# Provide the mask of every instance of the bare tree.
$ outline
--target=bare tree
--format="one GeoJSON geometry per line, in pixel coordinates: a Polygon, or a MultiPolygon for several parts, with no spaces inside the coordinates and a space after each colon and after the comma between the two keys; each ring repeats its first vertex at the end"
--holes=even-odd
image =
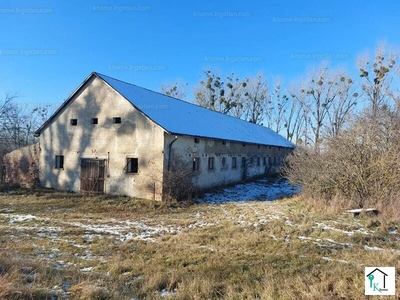
{"type": "Polygon", "coordinates": [[[318,152],[311,148],[300,147],[289,157],[285,169],[285,174],[290,180],[303,186],[305,192],[316,199],[329,203],[336,198],[343,199],[341,203],[345,208],[364,207],[369,204],[383,210],[391,200],[397,201],[400,194],[400,165],[399,161],[400,145],[400,111],[392,110],[387,107],[381,109],[374,113],[371,106],[353,121],[347,130],[327,140],[322,152],[318,152]]]}
{"type": "Polygon", "coordinates": [[[209,70],[205,72],[206,80],[201,80],[199,85],[195,89],[195,93],[196,103],[201,106],[257,124],[263,124],[268,109],[267,104],[269,97],[268,84],[261,74],[254,77],[248,77],[242,80],[236,77],[234,73],[222,80],[221,77],[216,75],[209,70]]]}
{"type": "Polygon", "coordinates": [[[284,127],[285,136],[289,141],[294,142],[300,146],[303,142],[301,136],[304,131],[304,126],[306,118],[307,113],[305,109],[302,101],[298,101],[293,93],[290,98],[283,94],[282,98],[286,99],[287,107],[284,111],[284,114],[282,115],[282,119],[284,123],[283,127],[284,127]]]}
{"type": "Polygon", "coordinates": [[[244,82],[242,83],[243,91],[242,95],[243,99],[241,102],[243,107],[243,119],[249,122],[262,125],[265,117],[265,112],[267,109],[267,103],[269,99],[268,90],[268,83],[263,79],[263,75],[260,74],[255,77],[246,78],[244,82]]]}
{"type": "Polygon", "coordinates": [[[176,83],[172,84],[164,83],[161,87],[161,92],[166,95],[171,97],[179,99],[183,99],[186,97],[186,93],[185,91],[188,84],[176,83]]]}
{"type": "MultiPolygon", "coordinates": [[[[206,80],[201,80],[199,84],[195,89],[195,98],[198,105],[226,114],[231,114],[234,108],[242,107],[242,88],[244,83],[237,78],[234,79],[235,75],[233,72],[231,76],[227,76],[225,82],[221,78],[221,77],[214,74],[210,69],[205,72],[206,80]]],[[[240,113],[239,109],[236,113],[240,113]]]]}
{"type": "Polygon", "coordinates": [[[18,97],[18,93],[6,94],[4,100],[0,101],[0,138],[2,151],[7,152],[34,143],[38,140],[34,135],[35,130],[47,119],[49,105],[40,105],[34,106],[18,103],[14,100],[18,97]]]}
{"type": "Polygon", "coordinates": [[[383,105],[390,105],[389,100],[394,98],[394,94],[391,92],[392,82],[394,77],[393,74],[399,72],[393,69],[398,56],[396,50],[387,50],[385,45],[381,44],[377,48],[373,59],[370,58],[368,53],[361,55],[358,59],[358,66],[360,73],[360,77],[364,79],[362,86],[363,95],[368,99],[372,106],[372,110],[373,114],[377,114],[378,109],[383,105]]]}
{"type": "Polygon", "coordinates": [[[353,82],[345,72],[337,70],[330,71],[325,66],[321,65],[317,70],[311,73],[307,77],[298,88],[292,91],[292,97],[299,103],[303,110],[305,123],[304,130],[305,144],[311,143],[318,150],[323,140],[323,132],[324,130],[332,134],[336,134],[341,129],[348,118],[353,107],[356,103],[357,93],[350,94],[353,82]]]}
{"type": "Polygon", "coordinates": [[[343,129],[345,125],[349,120],[354,108],[359,100],[359,94],[355,90],[355,86],[353,80],[343,71],[342,71],[335,74],[335,83],[337,87],[336,91],[338,94],[328,111],[328,120],[326,123],[326,132],[328,137],[332,137],[338,135],[343,129]]]}

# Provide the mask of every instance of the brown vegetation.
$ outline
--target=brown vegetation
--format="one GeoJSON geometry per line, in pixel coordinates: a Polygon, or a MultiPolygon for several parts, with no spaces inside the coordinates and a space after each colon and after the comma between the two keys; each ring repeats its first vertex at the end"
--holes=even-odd
{"type": "Polygon", "coordinates": [[[13,151],[3,156],[4,180],[8,183],[17,183],[23,186],[30,187],[35,185],[39,177],[39,158],[40,146],[38,142],[29,146],[24,147],[13,151]]]}
{"type": "Polygon", "coordinates": [[[334,206],[336,209],[374,207],[395,217],[400,218],[400,205],[399,201],[400,191],[400,163],[399,159],[400,147],[400,115],[398,111],[392,111],[387,108],[383,107],[373,116],[367,112],[355,120],[350,129],[327,141],[325,147],[319,151],[312,149],[299,148],[288,158],[284,173],[294,182],[302,185],[307,196],[320,201],[322,206],[334,206]],[[397,208],[397,216],[393,215],[397,208]]]}
{"type": "MultiPolygon", "coordinates": [[[[388,217],[400,220],[400,165],[399,161],[400,149],[400,100],[398,90],[394,87],[399,78],[399,69],[395,67],[397,55],[394,51],[385,51],[384,47],[380,46],[372,59],[365,57],[360,58],[359,63],[361,94],[356,97],[366,105],[364,109],[353,116],[351,122],[347,122],[332,135],[330,129],[323,122],[319,125],[327,131],[319,143],[315,143],[313,148],[306,146],[298,148],[287,160],[282,172],[293,182],[302,185],[304,192],[304,197],[315,209],[322,210],[328,209],[338,211],[342,211],[347,208],[358,208],[373,207],[384,213],[388,217]]],[[[326,107],[326,102],[318,102],[318,107],[326,107]]]]}
{"type": "Polygon", "coordinates": [[[394,266],[399,269],[399,242],[398,225],[378,216],[373,219],[361,216],[358,220],[347,214],[313,213],[304,206],[302,201],[296,199],[267,202],[234,203],[217,205],[170,206],[160,202],[107,196],[90,197],[69,193],[37,189],[32,192],[21,190],[0,194],[0,299],[7,299],[93,299],[347,299],[364,299],[364,266],[377,265],[394,266]]]}
{"type": "Polygon", "coordinates": [[[175,156],[171,159],[170,170],[166,170],[164,173],[163,186],[163,201],[171,202],[172,201],[178,201],[178,202],[191,200],[196,193],[197,189],[194,180],[196,175],[192,169],[192,165],[186,162],[179,156],[175,156]]]}

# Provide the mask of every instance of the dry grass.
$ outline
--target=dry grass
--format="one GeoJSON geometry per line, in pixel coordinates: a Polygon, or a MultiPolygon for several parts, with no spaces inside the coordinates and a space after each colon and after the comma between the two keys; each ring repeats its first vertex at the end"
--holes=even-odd
{"type": "Polygon", "coordinates": [[[318,213],[309,209],[299,198],[268,202],[233,203],[216,205],[194,205],[187,207],[119,197],[85,197],[74,194],[42,190],[17,190],[16,192],[0,194],[0,299],[110,299],[364,299],[364,266],[394,266],[400,271],[400,236],[396,231],[400,225],[380,217],[361,216],[358,220],[347,214],[335,212],[318,213]]]}

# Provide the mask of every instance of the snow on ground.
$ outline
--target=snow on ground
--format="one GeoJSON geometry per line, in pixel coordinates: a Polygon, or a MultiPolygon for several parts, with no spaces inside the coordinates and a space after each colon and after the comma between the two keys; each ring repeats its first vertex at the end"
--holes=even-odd
{"type": "Polygon", "coordinates": [[[329,262],[330,261],[334,261],[347,264],[349,263],[348,261],[339,259],[332,259],[328,257],[322,257],[322,260],[329,262]]]}
{"type": "MultiPolygon", "coordinates": [[[[186,229],[193,229],[214,226],[215,224],[198,218],[193,222],[184,226],[175,223],[173,219],[170,224],[164,224],[164,221],[156,220],[123,221],[113,218],[108,218],[99,220],[85,219],[78,221],[51,220],[56,226],[46,226],[50,219],[45,217],[34,216],[30,214],[20,214],[0,213],[0,217],[8,219],[9,226],[11,226],[18,222],[18,226],[13,226],[12,228],[21,232],[31,231],[35,231],[37,236],[41,238],[48,237],[53,240],[59,240],[58,233],[62,232],[67,228],[75,227],[84,229],[85,233],[82,235],[83,241],[89,241],[96,237],[101,238],[104,236],[113,237],[122,242],[130,240],[140,240],[153,241],[165,235],[174,235],[179,233],[186,229]]],[[[79,244],[73,245],[77,247],[83,247],[79,244]]]]}
{"type": "Polygon", "coordinates": [[[22,222],[36,219],[36,217],[32,215],[14,215],[16,216],[12,216],[10,220],[10,223],[22,222]]]}
{"type": "Polygon", "coordinates": [[[253,182],[239,184],[210,193],[206,193],[203,197],[198,199],[199,203],[206,203],[215,204],[231,202],[256,201],[272,201],[286,197],[290,197],[300,192],[300,187],[293,185],[286,179],[260,179],[253,182]]]}
{"type": "MultiPolygon", "coordinates": [[[[11,238],[18,239],[18,235],[22,236],[28,234],[34,239],[48,238],[53,241],[59,241],[66,242],[77,249],[76,257],[86,261],[93,259],[102,261],[102,257],[92,255],[87,245],[94,239],[108,238],[111,242],[119,244],[129,240],[143,240],[153,242],[160,242],[163,236],[180,234],[189,230],[218,226],[225,220],[233,222],[237,226],[245,227],[250,226],[256,227],[271,221],[281,220],[285,226],[294,228],[298,225],[296,221],[290,220],[288,215],[279,206],[258,204],[252,201],[271,201],[285,197],[290,197],[300,192],[300,188],[292,185],[285,179],[260,179],[253,182],[239,184],[210,193],[205,194],[203,198],[199,199],[199,203],[211,204],[183,219],[167,218],[149,218],[134,220],[122,220],[114,218],[95,219],[83,218],[72,220],[52,219],[42,216],[30,214],[18,214],[11,210],[1,209],[0,214],[0,219],[7,222],[1,222],[0,228],[13,231],[11,238]],[[62,234],[65,230],[69,231],[78,228],[76,237],[62,234]],[[213,218],[217,211],[220,219],[213,218]],[[77,237],[83,238],[78,242],[77,237]]],[[[316,222],[310,227],[312,233],[317,230],[330,231],[350,237],[357,233],[365,235],[373,235],[373,230],[367,229],[357,221],[339,218],[335,220],[326,220],[322,222],[316,222]]],[[[321,248],[332,249],[346,249],[358,246],[351,243],[338,241],[328,238],[315,238],[311,236],[270,235],[273,240],[283,240],[287,243],[292,243],[297,239],[305,243],[312,243],[321,248]]],[[[53,260],[56,268],[64,268],[71,263],[58,260],[60,249],[52,248],[48,257],[53,260]]],[[[378,251],[387,250],[398,253],[398,249],[385,249],[372,245],[361,245],[365,251],[378,251]]],[[[398,240],[398,233],[396,228],[390,228],[388,232],[394,240],[398,240]]],[[[85,265],[81,268],[81,272],[92,272],[91,267],[85,265]]],[[[347,262],[343,260],[323,257],[325,261],[347,262]]],[[[207,246],[200,246],[213,251],[218,250],[207,246]]],[[[160,296],[170,296],[167,292],[160,296]]],[[[38,253],[44,252],[40,248],[38,253]]]]}

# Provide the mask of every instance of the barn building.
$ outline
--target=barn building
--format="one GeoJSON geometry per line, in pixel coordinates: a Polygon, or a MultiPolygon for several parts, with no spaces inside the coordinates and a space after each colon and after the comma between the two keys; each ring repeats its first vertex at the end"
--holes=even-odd
{"type": "Polygon", "coordinates": [[[271,129],[200,107],[191,103],[174,98],[97,73],[93,72],[83,82],[36,132],[40,137],[39,165],[38,170],[40,184],[45,187],[76,192],[118,194],[141,198],[159,200],[163,200],[163,183],[168,172],[174,172],[174,163],[178,160],[184,163],[193,175],[193,182],[199,189],[203,189],[238,182],[246,178],[274,172],[286,155],[293,150],[294,145],[271,129]]]}

